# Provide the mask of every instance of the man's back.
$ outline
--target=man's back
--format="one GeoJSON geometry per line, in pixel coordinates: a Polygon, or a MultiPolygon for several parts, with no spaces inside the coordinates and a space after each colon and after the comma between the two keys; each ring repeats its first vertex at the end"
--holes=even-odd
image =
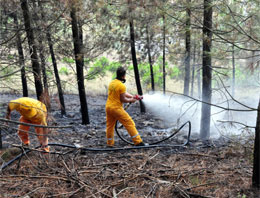
{"type": "Polygon", "coordinates": [[[106,107],[122,107],[122,102],[120,100],[120,94],[125,93],[126,91],[126,87],[120,80],[116,79],[112,81],[111,81],[108,88],[108,97],[106,105],[106,107]]]}

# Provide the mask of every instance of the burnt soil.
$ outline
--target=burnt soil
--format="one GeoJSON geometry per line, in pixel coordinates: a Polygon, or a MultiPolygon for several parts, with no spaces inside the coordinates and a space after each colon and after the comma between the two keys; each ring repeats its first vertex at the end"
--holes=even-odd
{"type": "MultiPolygon", "coordinates": [[[[251,188],[253,154],[253,138],[242,143],[231,139],[222,138],[211,140],[206,144],[200,141],[196,132],[191,130],[192,135],[188,146],[144,148],[113,151],[83,151],[79,149],[56,146],[51,146],[51,154],[45,155],[34,149],[20,159],[15,161],[0,172],[0,197],[115,197],[134,197],[178,197],[253,197],[260,198],[259,190],[251,188]]],[[[49,125],[62,127],[70,125],[70,128],[59,128],[51,129],[49,136],[49,143],[57,143],[80,146],[87,148],[106,149],[105,128],[105,108],[106,96],[87,96],[90,124],[82,125],[79,101],[78,95],[66,95],[65,99],[67,115],[61,117],[57,98],[53,97],[49,125]]],[[[149,143],[161,140],[169,136],[167,128],[161,120],[148,113],[141,114],[138,102],[130,106],[127,110],[132,117],[140,134],[144,141],[149,143]]],[[[10,123],[8,129],[0,122],[3,144],[0,163],[3,166],[21,152],[20,148],[14,147],[14,144],[21,144],[16,133],[17,125],[10,123]]],[[[170,145],[180,145],[187,139],[188,127],[184,127],[177,135],[159,144],[170,145]]],[[[4,117],[7,102],[20,96],[15,95],[1,94],[1,118],[4,117]]],[[[133,148],[133,146],[123,142],[115,133],[115,148],[133,148]]],[[[31,129],[30,137],[32,149],[39,145],[33,129],[31,129]]],[[[119,129],[120,134],[131,141],[124,129],[119,129]]],[[[19,120],[19,113],[12,112],[12,120],[19,120]]]]}

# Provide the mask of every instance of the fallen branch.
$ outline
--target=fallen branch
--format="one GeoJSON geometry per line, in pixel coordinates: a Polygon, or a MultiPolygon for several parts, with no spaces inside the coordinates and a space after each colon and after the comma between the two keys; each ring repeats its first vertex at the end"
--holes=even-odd
{"type": "Polygon", "coordinates": [[[198,185],[188,188],[184,189],[186,190],[189,190],[200,187],[205,186],[212,185],[213,184],[217,184],[220,182],[209,182],[211,183],[207,183],[198,185]]]}
{"type": "Polygon", "coordinates": [[[39,125],[26,123],[17,121],[10,120],[2,118],[0,118],[0,121],[13,123],[18,124],[24,125],[26,126],[30,126],[42,128],[70,128],[74,127],[72,125],[64,126],[51,126],[39,125]]]}

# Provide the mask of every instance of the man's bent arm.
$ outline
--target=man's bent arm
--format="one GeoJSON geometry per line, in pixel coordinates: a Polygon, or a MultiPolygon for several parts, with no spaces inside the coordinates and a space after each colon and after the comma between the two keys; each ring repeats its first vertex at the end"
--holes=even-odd
{"type": "Polygon", "coordinates": [[[133,95],[129,94],[131,93],[126,92],[125,95],[127,98],[133,98],[133,95]]]}
{"type": "Polygon", "coordinates": [[[136,99],[134,99],[134,97],[130,94],[126,92],[127,93],[120,94],[120,101],[124,103],[132,103],[136,101],[136,99]]]}

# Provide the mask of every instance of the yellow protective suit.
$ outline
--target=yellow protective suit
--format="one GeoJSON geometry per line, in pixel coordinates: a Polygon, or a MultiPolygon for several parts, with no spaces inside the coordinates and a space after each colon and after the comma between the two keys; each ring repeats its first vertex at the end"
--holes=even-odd
{"type": "Polygon", "coordinates": [[[114,144],[114,128],[117,120],[125,127],[132,139],[135,145],[136,145],[142,142],[142,140],[135,126],[134,122],[127,112],[123,109],[123,104],[120,100],[120,94],[122,94],[126,92],[126,87],[120,80],[116,79],[110,82],[108,89],[108,98],[106,104],[106,129],[107,145],[109,146],[113,146],[114,144]]]}
{"type": "MultiPolygon", "coordinates": [[[[47,116],[47,110],[45,105],[41,102],[35,99],[26,97],[23,97],[18,99],[10,101],[8,105],[10,110],[10,112],[14,110],[18,111],[21,115],[19,122],[20,121],[21,122],[47,126],[47,120],[46,122],[47,116]]],[[[48,142],[48,138],[44,132],[43,128],[35,127],[35,131],[40,136],[37,136],[40,143],[41,144],[44,151],[49,152],[48,142]],[[44,135],[46,136],[41,136],[44,135]]],[[[30,143],[27,131],[29,130],[30,126],[26,126],[21,124],[20,123],[18,131],[18,134],[20,138],[24,144],[28,144],[30,143]]]]}

